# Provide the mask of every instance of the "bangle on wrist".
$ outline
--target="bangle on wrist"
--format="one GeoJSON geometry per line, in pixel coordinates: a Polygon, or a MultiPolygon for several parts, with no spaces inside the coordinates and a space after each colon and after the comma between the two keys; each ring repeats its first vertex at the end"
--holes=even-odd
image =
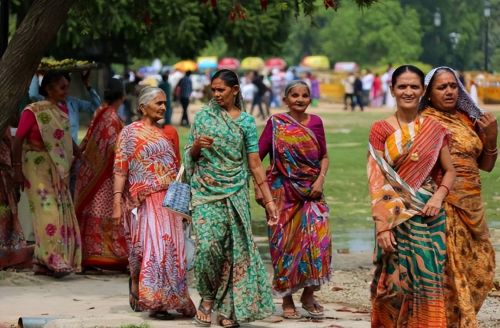
{"type": "Polygon", "coordinates": [[[450,192],[450,190],[446,185],[442,184],[438,187],[438,189],[442,187],[446,189],[446,194],[447,196],[450,192]]]}
{"type": "Polygon", "coordinates": [[[498,153],[498,148],[495,147],[494,149],[489,149],[485,147],[483,150],[483,153],[486,155],[497,155],[498,153]]]}
{"type": "Polygon", "coordinates": [[[259,186],[260,186],[265,183],[266,183],[266,180],[262,180],[264,181],[257,182],[255,183],[259,186]]]}
{"type": "Polygon", "coordinates": [[[121,191],[115,191],[114,190],[113,195],[118,194],[123,194],[123,192],[121,191]]]}
{"type": "Polygon", "coordinates": [[[274,202],[274,201],[272,198],[271,200],[269,200],[264,203],[264,207],[268,207],[266,206],[272,202],[274,202]]]}

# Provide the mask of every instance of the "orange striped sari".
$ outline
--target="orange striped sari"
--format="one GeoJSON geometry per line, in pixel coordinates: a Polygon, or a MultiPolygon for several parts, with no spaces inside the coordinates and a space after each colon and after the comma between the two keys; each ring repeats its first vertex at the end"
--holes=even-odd
{"type": "Polygon", "coordinates": [[[444,300],[443,279],[445,255],[445,220],[444,211],[434,217],[421,217],[420,212],[435,190],[439,174],[438,160],[440,151],[447,141],[447,131],[436,122],[423,118],[395,130],[385,121],[375,122],[370,133],[370,153],[368,161],[369,188],[372,200],[372,212],[377,233],[389,230],[393,232],[397,242],[397,250],[392,253],[386,253],[376,245],[374,253],[375,275],[371,286],[372,306],[372,328],[405,327],[424,327],[433,328],[446,327],[444,300]],[[383,152],[383,157],[378,154],[376,150],[383,152]]]}

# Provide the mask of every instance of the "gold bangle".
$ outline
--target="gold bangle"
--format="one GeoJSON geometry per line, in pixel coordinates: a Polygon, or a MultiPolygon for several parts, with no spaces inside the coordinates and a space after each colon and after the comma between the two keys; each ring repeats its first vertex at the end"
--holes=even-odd
{"type": "Polygon", "coordinates": [[[264,203],[264,207],[265,207],[270,203],[275,201],[272,199],[270,200],[269,200],[264,203]]]}
{"type": "Polygon", "coordinates": [[[486,155],[497,155],[498,153],[498,148],[490,149],[489,149],[485,147],[483,150],[483,153],[486,155]]]}
{"type": "Polygon", "coordinates": [[[121,191],[115,191],[114,190],[113,195],[118,194],[123,194],[123,192],[121,191]]]}

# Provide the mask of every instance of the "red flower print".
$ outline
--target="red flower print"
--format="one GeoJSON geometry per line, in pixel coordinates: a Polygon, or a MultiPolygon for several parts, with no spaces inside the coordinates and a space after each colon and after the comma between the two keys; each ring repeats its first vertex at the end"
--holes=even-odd
{"type": "Polygon", "coordinates": [[[52,236],[55,234],[57,229],[55,225],[53,224],[48,224],[45,229],[45,230],[47,234],[47,235],[52,236]]]}
{"type": "Polygon", "coordinates": [[[58,140],[62,139],[64,135],[64,131],[60,129],[56,129],[54,132],[53,136],[58,140]]]}

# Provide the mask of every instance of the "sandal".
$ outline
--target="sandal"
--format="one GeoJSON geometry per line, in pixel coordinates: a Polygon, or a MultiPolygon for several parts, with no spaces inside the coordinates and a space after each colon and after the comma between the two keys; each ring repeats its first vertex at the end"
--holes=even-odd
{"type": "Polygon", "coordinates": [[[173,320],[176,318],[171,314],[167,312],[169,311],[152,311],[151,313],[150,311],[149,317],[152,318],[160,320],[173,320]]]}
{"type": "Polygon", "coordinates": [[[297,311],[295,307],[287,309],[283,309],[282,317],[285,319],[300,319],[302,318],[301,314],[297,311]]]}
{"type": "Polygon", "coordinates": [[[132,279],[130,276],[129,281],[129,304],[131,308],[134,312],[142,312],[141,308],[139,306],[139,299],[137,295],[133,292],[132,291],[132,279]]]}
{"type": "MultiPolygon", "coordinates": [[[[193,319],[195,324],[195,326],[202,327],[210,327],[211,325],[211,320],[207,321],[200,319],[197,312],[193,319]]],[[[203,300],[202,298],[198,307],[198,311],[200,311],[203,315],[207,316],[211,316],[212,311],[212,307],[211,306],[208,310],[207,308],[203,306],[203,300]]]]}
{"type": "Polygon", "coordinates": [[[219,315],[218,318],[218,324],[224,328],[236,328],[240,327],[239,323],[236,321],[232,319],[227,318],[221,315],[219,315]]]}
{"type": "Polygon", "coordinates": [[[307,312],[310,317],[315,318],[322,318],[324,317],[324,313],[322,309],[319,308],[314,302],[311,304],[302,304],[302,308],[307,312]]]}

